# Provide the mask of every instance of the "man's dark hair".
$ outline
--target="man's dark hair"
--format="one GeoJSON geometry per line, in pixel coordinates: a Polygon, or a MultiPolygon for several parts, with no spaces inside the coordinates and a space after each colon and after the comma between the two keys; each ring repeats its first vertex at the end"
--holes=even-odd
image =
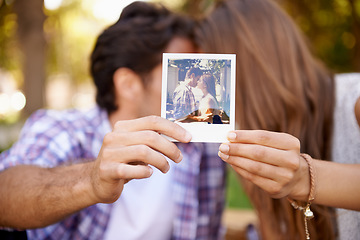
{"type": "Polygon", "coordinates": [[[119,20],[114,24],[105,30],[98,38],[91,56],[91,73],[97,89],[96,102],[102,108],[106,109],[109,114],[118,108],[115,103],[115,93],[113,79],[113,75],[118,68],[125,67],[131,69],[141,77],[145,86],[147,83],[147,74],[155,67],[161,63],[162,54],[169,43],[174,37],[184,37],[193,40],[193,31],[194,23],[189,17],[181,16],[171,12],[160,4],[140,2],[134,2],[126,7],[121,14],[119,20]]]}
{"type": "Polygon", "coordinates": [[[189,78],[193,73],[195,76],[196,77],[201,76],[203,75],[203,71],[200,69],[196,67],[191,67],[186,73],[186,77],[189,78]]]}

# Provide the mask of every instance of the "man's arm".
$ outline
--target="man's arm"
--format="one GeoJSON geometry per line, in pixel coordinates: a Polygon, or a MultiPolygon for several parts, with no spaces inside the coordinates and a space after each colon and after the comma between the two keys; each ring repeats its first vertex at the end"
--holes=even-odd
{"type": "Polygon", "coordinates": [[[151,165],[166,173],[169,169],[169,165],[164,155],[176,162],[181,161],[182,155],[176,145],[160,134],[164,134],[181,142],[189,142],[192,138],[186,131],[178,125],[162,118],[153,116],[139,119],[119,122],[115,124],[113,131],[105,136],[99,155],[95,161],[86,163],[48,169],[27,165],[12,167],[0,173],[0,226],[16,228],[34,228],[47,226],[60,220],[71,214],[96,203],[111,203],[117,200],[121,193],[125,183],[130,180],[150,177],[152,173],[151,165]]]}
{"type": "Polygon", "coordinates": [[[0,173],[0,226],[25,229],[43,227],[56,222],[77,211],[94,204],[97,202],[92,190],[90,175],[91,170],[95,162],[88,163],[54,168],[45,168],[29,165],[21,165],[10,168],[0,173]]]}

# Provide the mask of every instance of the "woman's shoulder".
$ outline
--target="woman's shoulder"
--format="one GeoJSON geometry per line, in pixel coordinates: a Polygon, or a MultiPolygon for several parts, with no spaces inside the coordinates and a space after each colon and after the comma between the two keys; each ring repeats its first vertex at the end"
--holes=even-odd
{"type": "Polygon", "coordinates": [[[336,96],[338,104],[336,104],[342,106],[343,110],[347,108],[346,105],[355,112],[356,119],[359,126],[360,126],[360,73],[342,73],[344,74],[339,74],[335,75],[336,89],[336,96]]]}
{"type": "Polygon", "coordinates": [[[351,98],[360,96],[360,73],[344,73],[342,74],[336,74],[335,77],[336,93],[336,97],[339,99],[344,97],[348,98],[351,94],[351,98]]]}
{"type": "Polygon", "coordinates": [[[218,106],[217,102],[215,98],[215,97],[210,94],[207,94],[205,97],[206,104],[207,103],[210,107],[211,108],[217,108],[218,106]]]}
{"type": "Polygon", "coordinates": [[[335,75],[335,80],[337,83],[348,84],[360,83],[360,73],[340,73],[335,75]]]}

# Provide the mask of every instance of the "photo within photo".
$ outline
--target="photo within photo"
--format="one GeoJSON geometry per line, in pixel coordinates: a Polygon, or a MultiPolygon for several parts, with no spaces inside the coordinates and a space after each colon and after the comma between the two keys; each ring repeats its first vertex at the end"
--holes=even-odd
{"type": "Polygon", "coordinates": [[[187,128],[194,128],[194,124],[200,130],[208,130],[213,131],[212,127],[206,125],[226,125],[225,130],[234,128],[234,95],[235,73],[235,55],[211,54],[164,54],[163,67],[163,88],[162,111],[162,116],[170,120],[178,123],[187,128]],[[204,125],[207,127],[200,126],[204,125]]]}

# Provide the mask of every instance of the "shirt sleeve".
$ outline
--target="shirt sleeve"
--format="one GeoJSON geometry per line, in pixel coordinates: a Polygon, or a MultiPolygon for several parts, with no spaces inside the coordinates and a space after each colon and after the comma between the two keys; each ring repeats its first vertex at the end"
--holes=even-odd
{"type": "Polygon", "coordinates": [[[173,102],[174,106],[174,118],[177,119],[184,117],[188,115],[194,111],[195,107],[193,106],[194,104],[194,97],[191,91],[186,91],[186,89],[183,89],[176,91],[174,94],[173,102]]]}
{"type": "Polygon", "coordinates": [[[62,119],[53,114],[49,114],[49,112],[45,110],[39,110],[32,115],[26,122],[21,132],[18,140],[11,148],[0,155],[0,172],[10,167],[22,164],[35,165],[43,167],[54,167],[66,163],[66,161],[76,158],[75,153],[76,144],[71,136],[71,125],[62,119]]]}

